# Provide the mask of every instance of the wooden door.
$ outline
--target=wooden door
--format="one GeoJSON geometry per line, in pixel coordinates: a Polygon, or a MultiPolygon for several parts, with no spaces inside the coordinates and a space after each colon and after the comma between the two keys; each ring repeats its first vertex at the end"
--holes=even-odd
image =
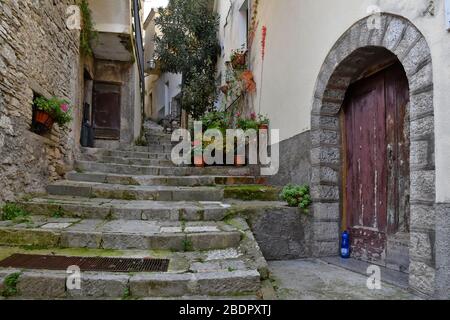
{"type": "Polygon", "coordinates": [[[369,261],[378,261],[383,260],[386,254],[386,245],[388,237],[400,231],[408,232],[409,226],[409,121],[407,113],[407,105],[409,97],[408,84],[403,68],[399,63],[372,76],[354,83],[348,90],[344,105],[345,133],[345,160],[344,169],[345,215],[346,223],[351,235],[353,257],[359,258],[369,261]]]}
{"type": "Polygon", "coordinates": [[[120,129],[121,109],[120,105],[121,97],[120,93],[121,89],[120,85],[96,82],[94,85],[93,104],[93,122],[95,135],[95,139],[120,140],[120,129]]]}

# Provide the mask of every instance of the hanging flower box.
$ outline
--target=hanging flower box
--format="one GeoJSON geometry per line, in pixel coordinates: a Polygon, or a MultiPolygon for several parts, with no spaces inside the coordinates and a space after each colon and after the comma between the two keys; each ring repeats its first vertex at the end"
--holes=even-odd
{"type": "Polygon", "coordinates": [[[59,99],[55,97],[48,99],[41,97],[39,97],[34,100],[35,112],[34,111],[33,125],[34,123],[33,131],[39,134],[49,132],[52,128],[55,122],[62,126],[72,121],[71,109],[67,101],[62,99],[59,99]]]}

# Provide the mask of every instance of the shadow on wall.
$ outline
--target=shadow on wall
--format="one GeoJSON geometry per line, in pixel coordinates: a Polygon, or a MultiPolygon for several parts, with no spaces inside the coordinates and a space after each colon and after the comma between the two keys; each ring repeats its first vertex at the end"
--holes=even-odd
{"type": "Polygon", "coordinates": [[[278,186],[284,186],[290,183],[302,185],[303,184],[310,184],[311,168],[310,155],[311,143],[310,132],[306,131],[291,138],[280,142],[279,144],[280,166],[278,174],[267,178],[268,184],[278,186]]]}

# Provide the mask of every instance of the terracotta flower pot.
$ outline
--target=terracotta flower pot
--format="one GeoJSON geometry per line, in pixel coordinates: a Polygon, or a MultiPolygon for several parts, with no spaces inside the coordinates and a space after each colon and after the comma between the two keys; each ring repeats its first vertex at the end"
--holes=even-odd
{"type": "Polygon", "coordinates": [[[54,120],[50,114],[46,112],[40,110],[36,110],[35,117],[36,131],[43,132],[49,131],[53,128],[54,120]]]}
{"type": "Polygon", "coordinates": [[[231,62],[234,69],[237,69],[245,65],[246,63],[246,55],[244,54],[236,54],[231,62]]]}
{"type": "Polygon", "coordinates": [[[220,91],[224,94],[226,95],[228,93],[229,89],[229,85],[225,85],[221,87],[220,86],[220,91]]]}
{"type": "Polygon", "coordinates": [[[260,124],[259,127],[260,130],[269,130],[269,125],[267,124],[260,124]]]}
{"type": "Polygon", "coordinates": [[[194,156],[194,163],[195,167],[205,167],[205,164],[203,156],[194,156]]]}
{"type": "Polygon", "coordinates": [[[246,160],[245,156],[241,155],[235,155],[235,165],[239,167],[242,166],[244,166],[246,164],[246,160]]]}

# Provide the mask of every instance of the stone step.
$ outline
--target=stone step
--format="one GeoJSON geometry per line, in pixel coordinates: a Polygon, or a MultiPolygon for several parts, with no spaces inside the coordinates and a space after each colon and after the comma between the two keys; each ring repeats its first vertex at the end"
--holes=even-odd
{"type": "Polygon", "coordinates": [[[108,173],[103,173],[89,172],[85,173],[73,172],[66,173],[66,179],[70,181],[78,181],[102,183],[112,184],[135,185],[149,186],[154,185],[181,186],[203,186],[224,185],[237,185],[260,184],[265,184],[265,178],[261,178],[249,176],[235,177],[231,176],[227,177],[217,176],[154,176],[124,175],[108,173]]]}
{"type": "Polygon", "coordinates": [[[187,202],[183,201],[177,202],[139,201],[117,200],[94,198],[76,198],[64,196],[55,196],[44,198],[36,198],[25,202],[21,202],[20,205],[25,211],[33,215],[54,217],[113,220],[144,220],[167,221],[221,221],[226,217],[229,205],[218,202],[187,202]]]}
{"type": "Polygon", "coordinates": [[[156,134],[152,133],[150,134],[146,134],[146,140],[151,144],[172,144],[171,138],[173,137],[171,135],[163,134],[156,134]]]}
{"type": "Polygon", "coordinates": [[[165,144],[161,145],[141,146],[132,146],[126,145],[120,146],[118,150],[121,151],[141,152],[158,153],[171,153],[173,148],[173,144],[165,144]]]}
{"type": "Polygon", "coordinates": [[[122,157],[106,156],[99,156],[95,157],[95,159],[91,156],[87,157],[82,157],[81,161],[82,160],[87,161],[95,161],[99,163],[108,163],[128,165],[148,166],[167,167],[173,167],[174,165],[171,160],[161,159],[154,159],[132,158],[130,157],[126,158],[122,157]]]}
{"type": "Polygon", "coordinates": [[[171,160],[171,153],[160,153],[140,152],[122,151],[116,150],[112,150],[96,148],[82,148],[82,157],[86,159],[90,159],[94,161],[99,157],[106,156],[113,157],[130,158],[151,159],[158,160],[156,159],[165,160],[171,160]]]}
{"type": "Polygon", "coordinates": [[[86,172],[88,173],[70,172],[66,174],[66,179],[70,181],[79,181],[100,183],[115,184],[130,185],[153,186],[157,185],[164,186],[214,186],[216,181],[215,176],[155,176],[133,175],[129,175],[106,173],[86,172]]]}
{"type": "Polygon", "coordinates": [[[143,200],[166,201],[223,201],[223,189],[218,187],[194,187],[160,186],[141,186],[97,183],[89,182],[61,181],[47,186],[47,191],[50,195],[69,196],[96,198],[101,198],[125,200],[143,200]]]}
{"type": "Polygon", "coordinates": [[[241,234],[238,229],[222,222],[167,222],[132,220],[115,220],[111,221],[99,220],[85,220],[65,218],[50,218],[35,216],[31,216],[29,221],[23,222],[6,221],[0,223],[0,245],[9,246],[23,246],[53,248],[80,248],[126,250],[130,249],[147,250],[168,250],[180,252],[222,249],[238,247],[241,239],[241,234]]]}
{"type": "Polygon", "coordinates": [[[251,175],[251,171],[250,167],[206,167],[202,168],[192,167],[166,167],[148,166],[126,165],[110,163],[100,163],[92,161],[75,161],[75,168],[77,172],[90,172],[113,173],[118,174],[141,175],[152,175],[175,176],[211,175],[224,176],[247,176],[251,175]]]}
{"type": "Polygon", "coordinates": [[[107,250],[76,250],[72,249],[26,250],[12,247],[0,248],[0,257],[5,258],[15,253],[30,254],[47,254],[70,257],[85,257],[144,258],[151,257],[169,259],[169,272],[144,273],[81,272],[81,288],[77,290],[69,290],[66,285],[68,275],[65,270],[56,271],[24,269],[24,270],[0,268],[0,291],[4,291],[3,284],[5,279],[11,275],[16,275],[16,295],[10,298],[59,299],[89,298],[94,299],[140,299],[193,297],[210,296],[207,298],[228,299],[255,298],[261,288],[260,273],[249,263],[251,259],[236,249],[198,252],[194,255],[190,253],[168,253],[131,250],[123,251],[107,250]]]}

